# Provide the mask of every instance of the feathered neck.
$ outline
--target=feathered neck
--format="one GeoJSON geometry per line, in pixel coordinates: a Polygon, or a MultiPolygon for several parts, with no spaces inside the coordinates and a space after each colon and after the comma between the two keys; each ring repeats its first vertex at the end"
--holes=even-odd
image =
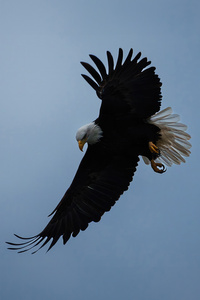
{"type": "Polygon", "coordinates": [[[103,135],[103,133],[100,127],[94,122],[87,124],[78,129],[77,133],[76,134],[76,139],[77,141],[86,140],[87,143],[92,145],[93,144],[97,143],[103,135]]]}

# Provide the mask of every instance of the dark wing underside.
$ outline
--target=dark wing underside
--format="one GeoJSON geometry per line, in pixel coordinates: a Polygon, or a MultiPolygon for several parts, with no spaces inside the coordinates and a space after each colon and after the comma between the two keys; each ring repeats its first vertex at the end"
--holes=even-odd
{"type": "Polygon", "coordinates": [[[128,189],[129,184],[132,180],[139,159],[136,155],[131,158],[123,156],[113,156],[108,153],[104,154],[100,146],[96,144],[95,146],[88,147],[88,149],[80,164],[79,168],[71,185],[52,214],[54,214],[51,220],[41,233],[31,238],[23,238],[17,235],[16,236],[24,241],[21,243],[7,243],[13,247],[8,248],[12,250],[17,250],[21,253],[29,250],[38,246],[38,248],[32,252],[36,252],[51,240],[51,243],[48,250],[52,248],[61,236],[63,237],[63,243],[65,244],[71,236],[75,237],[81,230],[85,230],[91,221],[98,222],[106,211],[109,211],[124,191],[128,189]]]}
{"type": "Polygon", "coordinates": [[[131,60],[133,52],[132,48],[124,62],[123,63],[123,50],[119,49],[118,59],[114,68],[114,61],[111,53],[107,50],[108,68],[108,73],[102,62],[94,55],[89,55],[98,69],[98,73],[89,63],[81,62],[81,63],[91,75],[94,78],[92,79],[86,75],[81,74],[87,82],[94,88],[100,98],[105,102],[114,101],[110,104],[114,110],[117,105],[117,101],[120,100],[120,108],[122,110],[123,102],[129,105],[129,110],[139,118],[147,118],[159,111],[161,99],[161,83],[159,77],[155,73],[155,68],[151,67],[147,68],[151,63],[146,57],[140,60],[141,53],[139,53],[131,60]]]}
{"type": "MultiPolygon", "coordinates": [[[[136,130],[137,120],[147,118],[159,110],[161,98],[161,93],[160,89],[161,85],[159,78],[155,73],[155,67],[148,67],[150,63],[146,58],[140,59],[141,53],[139,53],[132,59],[133,50],[131,49],[127,57],[123,63],[123,51],[119,48],[119,53],[115,68],[113,58],[110,52],[107,52],[108,64],[108,73],[102,62],[95,55],[89,55],[98,69],[98,73],[92,66],[86,63],[82,63],[93,78],[83,75],[86,80],[95,90],[102,101],[98,123],[104,134],[103,139],[105,140],[89,147],[80,165],[73,181],[70,187],[52,214],[52,218],[43,231],[34,237],[28,238],[17,237],[23,240],[21,243],[7,243],[12,246],[8,249],[13,249],[23,252],[33,249],[33,254],[49,242],[50,244],[48,250],[52,248],[61,236],[63,237],[63,244],[67,242],[71,235],[75,237],[81,230],[85,230],[91,221],[98,222],[103,214],[111,209],[122,193],[127,190],[137,166],[139,152],[131,148],[131,153],[126,151],[132,143],[129,139],[125,139],[128,130],[136,130]],[[112,148],[112,144],[115,140],[120,141],[121,147],[125,149],[122,155],[113,154],[112,148]],[[134,125],[128,120],[135,121],[134,125]]],[[[119,149],[113,153],[122,153],[119,149]]]]}

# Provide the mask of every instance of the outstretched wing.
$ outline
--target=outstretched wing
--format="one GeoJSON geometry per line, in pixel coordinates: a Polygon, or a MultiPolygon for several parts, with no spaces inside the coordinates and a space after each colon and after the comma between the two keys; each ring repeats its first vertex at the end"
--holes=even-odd
{"type": "Polygon", "coordinates": [[[52,240],[48,250],[52,248],[61,236],[63,237],[63,243],[65,244],[71,236],[75,237],[81,230],[85,230],[91,221],[98,222],[105,211],[109,211],[124,191],[128,189],[129,184],[132,180],[133,175],[136,169],[137,163],[139,159],[137,155],[131,157],[123,156],[115,156],[105,152],[100,144],[96,144],[92,146],[89,146],[85,155],[81,162],[73,181],[71,185],[54,211],[52,212],[53,216],[47,226],[37,235],[30,238],[23,238],[17,235],[16,236],[24,241],[21,243],[14,243],[6,242],[13,247],[8,248],[10,249],[19,251],[19,253],[27,251],[38,246],[38,247],[33,253],[37,252],[42,247],[52,240]]]}
{"type": "Polygon", "coordinates": [[[159,77],[155,73],[155,67],[151,67],[147,68],[151,63],[146,57],[140,60],[141,54],[140,52],[132,60],[133,49],[130,50],[124,62],[123,62],[123,51],[120,47],[117,61],[115,68],[113,58],[110,52],[107,50],[108,68],[108,73],[102,62],[94,55],[90,55],[90,57],[93,61],[98,69],[98,73],[89,63],[81,62],[81,63],[91,75],[94,78],[92,79],[86,75],[81,74],[87,82],[94,88],[98,95],[102,100],[103,109],[109,111],[109,106],[113,114],[119,107],[119,111],[122,111],[124,105],[124,111],[130,112],[140,118],[147,118],[159,111],[161,99],[161,83],[159,77]]]}

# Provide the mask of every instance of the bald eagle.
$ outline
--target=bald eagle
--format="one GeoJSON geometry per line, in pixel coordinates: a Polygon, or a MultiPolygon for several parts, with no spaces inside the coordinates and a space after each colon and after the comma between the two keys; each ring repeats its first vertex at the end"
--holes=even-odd
{"type": "Polygon", "coordinates": [[[186,131],[187,127],[179,122],[179,116],[172,113],[171,107],[160,111],[161,99],[161,82],[155,71],[155,67],[147,67],[152,63],[145,58],[140,58],[142,53],[138,53],[132,60],[133,51],[131,48],[123,63],[123,50],[119,49],[118,57],[115,65],[112,54],[107,50],[108,71],[100,60],[95,55],[89,55],[97,69],[85,62],[80,62],[91,76],[81,75],[96,92],[101,101],[99,116],[96,120],[80,128],[75,137],[82,152],[85,143],[89,144],[87,150],[80,164],[76,174],[70,186],[57,206],[51,214],[52,218],[45,228],[38,234],[29,238],[14,235],[24,241],[17,243],[6,242],[13,247],[8,248],[14,249],[21,253],[32,249],[34,254],[50,241],[49,251],[62,235],[64,245],[71,236],[76,237],[81,230],[85,230],[90,222],[98,222],[104,213],[109,211],[122,194],[127,190],[135,172],[141,155],[146,164],[150,164],[155,172],[161,174],[165,172],[165,165],[170,166],[174,163],[179,164],[185,161],[184,157],[189,156],[191,144],[187,141],[191,138],[186,131]]]}

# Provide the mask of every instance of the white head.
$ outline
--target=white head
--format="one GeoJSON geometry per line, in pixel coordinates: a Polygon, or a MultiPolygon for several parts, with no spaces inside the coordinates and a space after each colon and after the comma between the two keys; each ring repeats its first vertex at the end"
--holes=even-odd
{"type": "Polygon", "coordinates": [[[78,142],[80,150],[82,151],[83,147],[86,142],[91,145],[97,143],[103,135],[103,133],[100,127],[93,122],[88,124],[87,124],[78,129],[78,130],[76,134],[76,139],[78,142]]]}

